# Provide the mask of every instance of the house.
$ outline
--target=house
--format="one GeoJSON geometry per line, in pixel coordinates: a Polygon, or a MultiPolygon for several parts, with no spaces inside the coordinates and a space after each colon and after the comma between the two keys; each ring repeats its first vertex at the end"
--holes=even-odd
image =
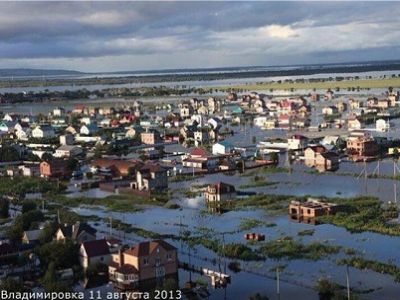
{"type": "Polygon", "coordinates": [[[168,189],[168,183],[167,170],[159,165],[155,164],[147,163],[140,168],[136,172],[136,181],[131,183],[131,188],[139,190],[147,190],[147,191],[168,189]]]}
{"type": "Polygon", "coordinates": [[[363,126],[361,122],[355,117],[350,117],[348,120],[348,129],[351,130],[358,130],[362,128],[363,128],[363,126]]]}
{"type": "Polygon", "coordinates": [[[59,137],[59,141],[61,145],[72,145],[74,142],[74,136],[72,134],[66,133],[68,134],[60,135],[59,137]]]}
{"type": "Polygon", "coordinates": [[[55,234],[55,238],[57,241],[62,240],[69,238],[80,244],[87,241],[91,241],[96,239],[96,232],[98,231],[86,223],[76,222],[75,224],[71,225],[65,224],[60,226],[56,232],[55,234]]]}
{"type": "Polygon", "coordinates": [[[324,107],[322,110],[322,114],[327,115],[329,115],[338,114],[339,112],[338,108],[335,106],[327,106],[329,107],[324,107]]]}
{"type": "Polygon", "coordinates": [[[68,145],[61,145],[60,147],[56,149],[54,156],[55,157],[64,158],[62,157],[68,158],[77,156],[83,153],[82,148],[78,146],[68,145]]]}
{"type": "Polygon", "coordinates": [[[65,109],[61,107],[56,107],[58,108],[53,109],[53,116],[58,117],[60,117],[64,115],[65,113],[65,109]]]}
{"type": "Polygon", "coordinates": [[[321,145],[318,146],[311,146],[306,148],[304,152],[304,158],[307,164],[307,162],[313,163],[312,164],[313,166],[317,155],[318,154],[323,153],[327,151],[325,147],[321,145]]]}
{"type": "Polygon", "coordinates": [[[31,177],[35,177],[40,175],[40,172],[39,165],[35,164],[30,164],[28,165],[22,165],[18,167],[19,170],[22,176],[31,177]]]}
{"type": "Polygon", "coordinates": [[[130,127],[126,128],[125,137],[129,138],[133,138],[131,139],[138,137],[144,130],[143,128],[139,126],[134,126],[136,127],[130,127]]]}
{"type": "Polygon", "coordinates": [[[98,158],[100,159],[95,159],[91,161],[91,166],[99,170],[103,169],[104,170],[108,170],[110,171],[117,176],[127,176],[131,175],[135,173],[135,168],[137,167],[138,163],[139,162],[134,161],[117,159],[105,158],[98,158]]]}
{"type": "Polygon", "coordinates": [[[159,132],[156,130],[151,130],[147,129],[146,131],[141,133],[141,141],[143,144],[152,145],[158,144],[162,142],[162,139],[159,132]]]}
{"type": "Polygon", "coordinates": [[[100,127],[104,127],[106,128],[111,127],[111,122],[112,120],[108,118],[104,118],[104,119],[100,121],[100,127]]]}
{"type": "Polygon", "coordinates": [[[357,160],[362,159],[366,159],[377,156],[379,152],[379,147],[375,140],[369,136],[365,135],[363,136],[351,136],[347,138],[346,143],[346,149],[347,153],[351,158],[357,160]]]}
{"type": "Polygon", "coordinates": [[[32,131],[32,137],[35,138],[51,138],[56,136],[54,130],[52,126],[48,125],[37,125],[32,131]]]}
{"type": "Polygon", "coordinates": [[[231,153],[231,152],[233,149],[233,145],[226,141],[222,141],[215,143],[212,147],[212,154],[215,155],[223,155],[231,153]]]}
{"type": "Polygon", "coordinates": [[[334,171],[339,169],[339,157],[337,153],[330,151],[325,151],[327,152],[317,153],[315,160],[315,166],[318,170],[323,171],[334,171]]]}
{"type": "Polygon", "coordinates": [[[341,136],[335,135],[328,135],[327,137],[326,135],[320,143],[326,148],[330,147],[328,146],[333,146],[337,145],[338,142],[342,141],[340,137],[341,136]]]}
{"type": "Polygon", "coordinates": [[[38,244],[42,233],[42,229],[37,229],[39,230],[31,230],[25,231],[23,232],[22,243],[26,244],[30,244],[33,245],[38,244]]]}
{"type": "Polygon", "coordinates": [[[339,102],[335,105],[338,110],[338,112],[340,112],[341,113],[346,111],[347,109],[347,103],[346,103],[342,101],[340,102],[339,102]]]}
{"type": "Polygon", "coordinates": [[[234,186],[226,183],[220,182],[219,183],[208,185],[205,192],[204,193],[205,201],[209,203],[210,202],[217,202],[230,201],[235,199],[236,197],[236,190],[234,186]]]}
{"type": "Polygon", "coordinates": [[[288,149],[291,150],[297,150],[306,148],[308,144],[308,138],[304,136],[297,134],[288,139],[288,149]]]}
{"type": "Polygon", "coordinates": [[[195,145],[197,146],[201,145],[208,144],[210,140],[209,132],[207,128],[201,128],[198,130],[194,131],[194,135],[195,145]]]}
{"type": "Polygon", "coordinates": [[[325,215],[330,215],[334,214],[340,210],[340,206],[334,203],[330,203],[321,201],[317,199],[312,198],[308,198],[306,202],[295,201],[291,201],[289,208],[289,214],[304,218],[313,218],[325,215]]]}
{"type": "Polygon", "coordinates": [[[336,153],[329,151],[323,146],[319,145],[320,146],[316,146],[308,147],[304,152],[305,164],[310,167],[314,167],[321,171],[336,171],[339,167],[339,157],[336,153]]]}
{"type": "Polygon", "coordinates": [[[77,129],[73,126],[71,125],[69,126],[65,129],[65,133],[67,134],[71,134],[74,135],[78,133],[77,129]]]}
{"type": "Polygon", "coordinates": [[[109,265],[111,258],[110,250],[109,245],[105,239],[101,239],[99,240],[94,240],[83,242],[80,247],[79,252],[79,256],[80,265],[85,269],[92,265],[99,263],[109,265]]]}
{"type": "Polygon", "coordinates": [[[351,110],[358,109],[360,109],[364,107],[364,102],[359,100],[356,100],[351,98],[350,100],[349,98],[349,102],[350,108],[351,110]]]}
{"type": "Polygon", "coordinates": [[[208,151],[204,150],[205,149],[194,147],[196,148],[191,148],[188,154],[183,157],[182,161],[182,165],[185,167],[193,168],[206,169],[215,169],[217,166],[219,161],[219,157],[211,155],[208,151]]]}
{"type": "Polygon", "coordinates": [[[193,115],[194,111],[193,108],[190,103],[181,103],[178,105],[180,112],[179,110],[180,116],[180,117],[184,119],[185,118],[189,118],[193,115]]]}
{"type": "Polygon", "coordinates": [[[71,173],[71,172],[68,168],[68,163],[66,160],[60,159],[53,159],[49,161],[42,161],[40,164],[40,173],[42,177],[56,177],[60,178],[69,177],[71,173]]]}
{"type": "Polygon", "coordinates": [[[92,118],[88,116],[85,116],[81,118],[80,121],[81,124],[88,125],[93,124],[93,122],[94,122],[92,118]]]}
{"type": "Polygon", "coordinates": [[[370,108],[385,109],[385,110],[389,108],[391,105],[391,101],[387,99],[379,99],[375,97],[374,97],[367,99],[367,107],[370,108]]]}
{"type": "Polygon", "coordinates": [[[222,124],[220,120],[221,119],[215,118],[217,117],[213,117],[209,119],[208,118],[208,122],[207,120],[208,125],[212,127],[215,130],[219,129],[222,125],[222,124]]]}
{"type": "Polygon", "coordinates": [[[279,128],[290,130],[292,125],[292,119],[289,115],[285,114],[280,114],[278,117],[278,124],[279,128]]]}
{"type": "Polygon", "coordinates": [[[17,123],[16,121],[15,121],[4,120],[0,122],[0,131],[3,132],[8,132],[12,131],[15,127],[17,123]]]}
{"type": "Polygon", "coordinates": [[[112,255],[110,264],[109,265],[109,276],[111,281],[119,288],[123,290],[127,289],[131,289],[137,286],[139,282],[148,281],[176,275],[178,271],[178,264],[177,249],[166,241],[159,240],[148,242],[142,242],[130,248],[121,251],[112,255]]]}
{"type": "Polygon", "coordinates": [[[384,119],[380,119],[376,120],[376,130],[380,132],[385,132],[389,131],[390,127],[389,121],[385,121],[384,119]]]}
{"type": "Polygon", "coordinates": [[[82,125],[80,129],[80,134],[85,135],[92,135],[96,134],[99,130],[99,128],[94,124],[93,123],[86,125],[82,125]]]}
{"type": "Polygon", "coordinates": [[[19,124],[16,125],[16,129],[15,133],[16,137],[20,140],[24,140],[24,141],[28,140],[31,135],[32,130],[31,130],[29,126],[18,126],[17,128],[17,125],[21,125],[19,124]]]}

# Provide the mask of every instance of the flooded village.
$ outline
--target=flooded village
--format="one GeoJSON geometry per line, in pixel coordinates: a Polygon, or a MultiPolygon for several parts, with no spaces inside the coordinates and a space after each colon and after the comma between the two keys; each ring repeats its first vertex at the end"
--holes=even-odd
{"type": "MultiPolygon", "coordinates": [[[[1,196],[1,237],[0,248],[2,289],[12,286],[15,291],[74,291],[90,297],[95,293],[119,292],[125,299],[134,291],[156,294],[165,291],[170,299],[269,299],[329,299],[350,294],[353,299],[394,299],[399,290],[400,264],[398,255],[400,229],[397,198],[399,174],[400,127],[399,92],[389,87],[374,94],[366,90],[364,95],[328,90],[285,96],[266,91],[233,91],[223,94],[182,98],[174,101],[163,101],[162,97],[149,101],[121,97],[117,102],[73,103],[55,101],[38,113],[18,113],[27,109],[23,107],[3,112],[0,124],[1,196]]],[[[2,102],[7,105],[7,94],[2,94],[2,102]]]]}

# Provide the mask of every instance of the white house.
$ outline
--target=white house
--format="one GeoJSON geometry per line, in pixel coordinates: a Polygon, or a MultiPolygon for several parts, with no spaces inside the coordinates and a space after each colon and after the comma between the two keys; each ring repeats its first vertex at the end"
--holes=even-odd
{"type": "Polygon", "coordinates": [[[376,121],[376,130],[380,132],[385,132],[389,131],[390,127],[390,126],[389,122],[384,120],[385,119],[379,119],[377,120],[376,121]]]}
{"type": "Polygon", "coordinates": [[[255,118],[254,119],[254,125],[255,125],[259,127],[264,127],[265,123],[267,122],[269,118],[266,116],[259,116],[255,118]]]}
{"type": "Polygon", "coordinates": [[[212,147],[212,154],[215,155],[220,155],[229,154],[233,149],[233,145],[228,142],[224,141],[219,141],[221,142],[215,143],[212,147]]]}
{"type": "Polygon", "coordinates": [[[60,117],[64,115],[65,113],[65,109],[60,107],[58,107],[54,109],[53,112],[53,116],[60,117]]]}
{"type": "Polygon", "coordinates": [[[110,263],[111,257],[109,245],[105,239],[95,240],[84,242],[81,245],[79,251],[79,258],[81,266],[85,269],[91,265],[96,265],[94,264],[101,263],[107,265],[110,263]]]}
{"type": "Polygon", "coordinates": [[[81,123],[87,125],[92,124],[93,122],[93,120],[89,117],[82,117],[80,120],[81,123]]]}
{"type": "Polygon", "coordinates": [[[55,137],[55,133],[53,127],[49,125],[39,125],[32,130],[32,137],[37,138],[50,138],[55,137]]]}
{"type": "Polygon", "coordinates": [[[110,127],[111,125],[111,119],[107,118],[104,118],[104,119],[100,121],[100,126],[103,127],[110,127]]]}
{"type": "Polygon", "coordinates": [[[214,130],[220,127],[221,127],[221,123],[220,119],[214,117],[207,120],[209,121],[207,122],[214,130]]]}
{"type": "Polygon", "coordinates": [[[55,153],[54,156],[57,157],[74,157],[82,153],[82,148],[77,146],[69,145],[63,145],[58,148],[57,148],[55,153]]]}
{"type": "Polygon", "coordinates": [[[293,135],[292,137],[288,139],[288,149],[293,150],[304,149],[307,147],[308,143],[308,139],[305,137],[301,135],[293,135]]]}
{"type": "Polygon", "coordinates": [[[0,131],[5,132],[7,132],[12,131],[17,123],[18,122],[12,121],[1,121],[0,124],[0,131]]]}
{"type": "Polygon", "coordinates": [[[80,134],[85,135],[91,135],[97,133],[99,130],[97,126],[93,124],[89,124],[91,125],[83,125],[80,129],[80,134]]]}

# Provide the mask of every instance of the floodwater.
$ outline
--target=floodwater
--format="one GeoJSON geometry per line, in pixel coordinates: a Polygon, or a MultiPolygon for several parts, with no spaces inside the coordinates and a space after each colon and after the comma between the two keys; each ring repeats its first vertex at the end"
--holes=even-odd
{"type": "MultiPolygon", "coordinates": [[[[342,228],[325,224],[317,226],[293,222],[285,215],[272,216],[265,211],[258,209],[231,211],[221,215],[204,213],[206,209],[202,196],[191,198],[182,196],[178,191],[194,185],[223,181],[234,185],[240,190],[240,185],[248,183],[253,177],[234,175],[212,174],[189,181],[170,184],[171,191],[175,191],[174,201],[180,205],[181,209],[172,210],[160,207],[145,207],[143,212],[123,213],[111,212],[85,207],[74,209],[78,213],[84,215],[96,215],[102,217],[111,217],[144,229],[164,234],[179,234],[180,222],[186,226],[189,231],[196,232],[200,227],[215,230],[214,236],[222,242],[222,232],[226,243],[245,243],[242,232],[238,230],[241,221],[248,218],[261,220],[271,223],[276,223],[276,227],[260,226],[251,230],[265,235],[268,241],[285,236],[290,236],[305,243],[320,242],[340,246],[344,249],[351,248],[366,258],[400,265],[400,238],[368,232],[358,233],[351,233],[342,228]],[[299,237],[298,232],[306,229],[315,229],[314,235],[299,237]]],[[[283,283],[281,299],[290,299],[296,294],[296,299],[318,299],[316,292],[311,289],[319,278],[328,278],[345,286],[345,266],[338,266],[336,260],[345,256],[342,250],[340,254],[328,256],[318,261],[281,259],[280,261],[268,259],[264,262],[240,262],[246,271],[235,274],[228,270],[232,276],[232,282],[226,289],[227,299],[245,299],[256,291],[263,292],[274,300],[276,283],[273,270],[278,264],[286,266],[280,277],[283,283]]],[[[363,194],[364,180],[351,176],[328,174],[305,174],[305,167],[299,164],[294,164],[292,173],[261,174],[269,181],[279,183],[275,185],[248,189],[268,194],[326,196],[331,197],[350,197],[363,194]]],[[[352,287],[358,290],[374,290],[364,296],[368,299],[395,299],[400,287],[390,276],[373,272],[349,268],[352,287]]],[[[218,258],[213,252],[198,245],[192,252],[191,262],[198,266],[219,270],[218,258]]],[[[388,187],[394,181],[385,179],[367,179],[367,195],[374,195],[385,201],[391,201],[392,191],[388,187]]],[[[180,249],[179,257],[183,261],[188,261],[186,245],[181,246],[178,241],[170,241],[180,249]]],[[[115,233],[121,238],[133,243],[144,239],[134,235],[115,233]]],[[[359,170],[364,166],[343,162],[343,170],[359,170]]],[[[225,290],[211,290],[212,294],[211,299],[221,299],[225,294],[225,290]]],[[[382,162],[382,172],[389,172],[390,160],[382,162]]],[[[108,233],[107,224],[98,224],[101,232],[108,233]]],[[[185,272],[181,272],[181,285],[187,278],[185,272]]],[[[370,163],[369,170],[375,167],[370,163]]]]}

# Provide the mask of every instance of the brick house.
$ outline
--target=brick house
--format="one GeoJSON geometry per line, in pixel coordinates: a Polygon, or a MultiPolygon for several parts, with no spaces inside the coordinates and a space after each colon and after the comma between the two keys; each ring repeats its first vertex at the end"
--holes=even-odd
{"type": "Polygon", "coordinates": [[[234,186],[226,183],[220,182],[219,183],[208,185],[206,190],[204,193],[204,195],[206,202],[217,202],[234,200],[236,197],[236,190],[234,186]]]}
{"type": "Polygon", "coordinates": [[[168,188],[168,178],[166,169],[157,164],[153,164],[147,163],[140,168],[136,170],[136,181],[131,183],[131,188],[141,190],[145,190],[149,191],[154,190],[162,190],[168,188]]]}
{"type": "Polygon", "coordinates": [[[146,132],[142,132],[141,135],[141,142],[144,144],[152,145],[157,144],[162,142],[162,139],[159,132],[156,130],[146,130],[146,132]]]}
{"type": "Polygon", "coordinates": [[[332,203],[324,202],[317,199],[310,198],[305,202],[295,201],[291,201],[289,208],[289,214],[291,215],[298,216],[304,218],[313,218],[325,215],[330,215],[334,214],[339,210],[340,206],[336,204],[332,203]]]}
{"type": "Polygon", "coordinates": [[[42,161],[40,164],[40,175],[43,177],[51,177],[62,178],[71,176],[71,172],[68,168],[68,163],[66,160],[60,159],[52,159],[54,160],[46,161],[42,161]]]}
{"type": "Polygon", "coordinates": [[[120,250],[118,253],[112,254],[109,266],[109,276],[116,286],[122,289],[129,289],[137,286],[141,282],[149,280],[160,279],[170,275],[176,275],[178,270],[178,266],[177,249],[173,246],[166,242],[161,240],[157,240],[153,241],[140,243],[130,248],[124,250],[120,250]]]}
{"type": "Polygon", "coordinates": [[[347,138],[346,142],[347,146],[346,148],[347,154],[354,159],[358,159],[356,158],[362,159],[375,156],[378,155],[379,149],[379,147],[376,142],[372,137],[362,136],[351,136],[347,138]]]}

